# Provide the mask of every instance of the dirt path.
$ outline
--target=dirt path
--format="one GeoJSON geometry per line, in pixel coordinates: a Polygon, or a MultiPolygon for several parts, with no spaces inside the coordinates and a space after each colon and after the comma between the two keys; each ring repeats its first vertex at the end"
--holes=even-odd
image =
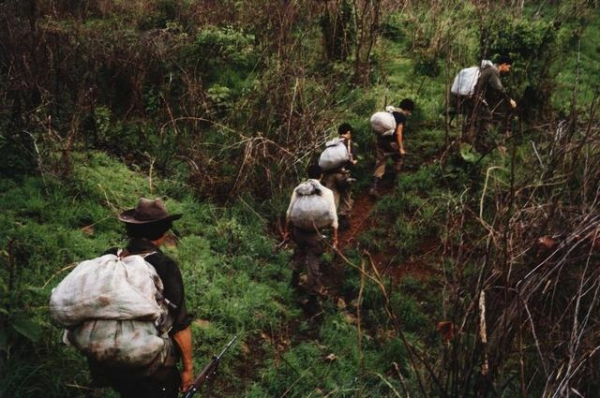
{"type": "MultiPolygon", "coordinates": [[[[355,201],[352,210],[352,216],[349,229],[340,232],[339,241],[339,249],[342,251],[349,246],[355,245],[357,236],[364,231],[370,229],[374,222],[371,216],[371,212],[376,203],[377,199],[368,194],[368,191],[354,193],[355,201]]],[[[380,185],[379,193],[381,197],[391,194],[393,191],[393,185],[392,181],[383,180],[380,185]]]]}
{"type": "Polygon", "coordinates": [[[350,228],[340,232],[339,243],[339,249],[342,251],[349,246],[355,244],[356,237],[363,231],[369,228],[371,224],[370,219],[371,212],[376,200],[367,194],[363,194],[355,200],[352,211],[352,217],[350,221],[350,228]]]}

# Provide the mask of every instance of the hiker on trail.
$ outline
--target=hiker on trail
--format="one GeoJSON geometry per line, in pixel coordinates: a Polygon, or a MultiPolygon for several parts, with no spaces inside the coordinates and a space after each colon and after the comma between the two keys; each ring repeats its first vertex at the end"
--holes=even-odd
{"type": "Polygon", "coordinates": [[[338,238],[338,221],[333,192],[321,184],[322,168],[315,164],[307,168],[308,180],[300,184],[294,189],[286,215],[284,240],[291,236],[296,245],[294,252],[292,264],[292,276],[290,284],[294,289],[299,286],[301,269],[305,269],[307,276],[305,287],[309,296],[307,309],[315,314],[319,307],[319,295],[326,296],[326,291],[321,280],[320,261],[326,247],[326,240],[320,231],[329,227],[333,228],[332,241],[332,246],[337,248],[338,238]]]}
{"type": "Polygon", "coordinates": [[[323,185],[332,190],[338,215],[339,229],[343,230],[349,227],[351,211],[353,204],[353,200],[351,194],[351,185],[356,181],[351,176],[350,168],[357,163],[355,150],[352,140],[352,126],[347,123],[343,123],[338,128],[338,138],[327,143],[327,149],[320,155],[319,164],[324,172],[323,185]]]}
{"type": "Polygon", "coordinates": [[[475,148],[480,152],[486,152],[492,149],[496,146],[496,141],[494,127],[499,128],[499,133],[504,134],[508,133],[510,119],[512,112],[517,106],[516,102],[508,95],[500,79],[500,74],[505,74],[510,72],[512,62],[510,58],[506,56],[501,56],[496,65],[492,64],[487,64],[482,67],[475,91],[474,103],[471,120],[470,134],[475,133],[474,142],[475,148]]]}
{"type": "Polygon", "coordinates": [[[397,177],[403,165],[403,158],[405,154],[404,141],[404,130],[407,119],[411,114],[414,109],[415,105],[411,99],[406,98],[401,101],[399,108],[390,107],[386,108],[391,112],[395,122],[395,128],[388,134],[377,133],[376,158],[375,170],[373,176],[373,182],[369,192],[371,196],[379,197],[378,187],[381,180],[385,173],[387,161],[390,157],[393,161],[393,167],[397,177]]]}
{"type": "MultiPolygon", "coordinates": [[[[160,397],[177,398],[179,391],[186,391],[194,380],[192,357],[192,347],[191,318],[186,308],[182,275],[176,262],[161,252],[160,247],[165,241],[168,232],[172,227],[173,221],[180,218],[181,214],[169,215],[161,199],[152,200],[140,198],[136,208],[125,211],[119,215],[119,220],[124,223],[129,241],[120,256],[143,255],[146,262],[153,266],[164,287],[163,293],[165,301],[168,305],[168,319],[173,324],[168,334],[171,345],[171,355],[153,372],[147,375],[125,369],[111,368],[91,360],[89,361],[92,377],[108,381],[113,388],[120,393],[121,398],[148,397],[160,397]],[[180,375],[176,365],[181,358],[183,367],[180,375]]],[[[111,248],[104,254],[117,254],[118,248],[111,248]]]]}

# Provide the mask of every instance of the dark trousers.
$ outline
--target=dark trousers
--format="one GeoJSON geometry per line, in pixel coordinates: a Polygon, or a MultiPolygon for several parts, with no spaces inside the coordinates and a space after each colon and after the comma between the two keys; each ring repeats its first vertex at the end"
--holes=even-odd
{"type": "Polygon", "coordinates": [[[510,110],[504,102],[497,103],[493,108],[482,101],[480,104],[479,102],[473,112],[474,117],[470,124],[470,142],[474,145],[475,149],[481,153],[487,152],[493,150],[499,143],[504,136],[508,135],[510,127],[510,120],[512,115],[510,110]]]}
{"type": "Polygon", "coordinates": [[[161,366],[150,375],[143,375],[143,372],[127,369],[118,369],[101,365],[91,360],[88,360],[90,370],[93,382],[93,385],[101,387],[111,387],[120,394],[120,398],[177,398],[179,393],[179,389],[181,382],[180,375],[176,366],[161,366]]]}
{"type": "Polygon", "coordinates": [[[175,367],[161,368],[157,372],[162,373],[159,378],[154,377],[126,378],[115,380],[112,387],[119,393],[121,398],[177,398],[179,394],[179,389],[181,382],[180,376],[178,371],[175,367]]]}
{"type": "Polygon", "coordinates": [[[296,272],[300,272],[303,268],[306,270],[307,278],[306,288],[309,294],[316,295],[321,291],[322,287],[320,265],[321,257],[325,250],[325,240],[318,230],[307,231],[294,227],[292,229],[292,238],[296,244],[292,265],[292,269],[296,272]]]}

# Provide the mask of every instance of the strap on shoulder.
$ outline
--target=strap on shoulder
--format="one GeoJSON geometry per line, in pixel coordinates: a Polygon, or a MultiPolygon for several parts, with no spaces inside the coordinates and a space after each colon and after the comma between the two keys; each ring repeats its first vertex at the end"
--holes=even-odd
{"type": "MultiPolygon", "coordinates": [[[[132,255],[127,249],[118,249],[117,253],[118,259],[122,259],[131,255],[132,255]]],[[[156,251],[153,251],[149,252],[135,253],[134,255],[138,255],[144,259],[147,257],[157,253],[156,251]]]]}

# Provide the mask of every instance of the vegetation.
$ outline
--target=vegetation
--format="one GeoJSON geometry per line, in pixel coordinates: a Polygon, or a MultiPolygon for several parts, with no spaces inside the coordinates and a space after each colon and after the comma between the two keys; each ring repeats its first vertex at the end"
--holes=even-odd
{"type": "MultiPolygon", "coordinates": [[[[255,397],[529,397],[597,396],[599,385],[600,216],[598,212],[600,177],[600,66],[598,1],[541,2],[404,2],[331,0],[323,2],[258,2],[130,1],[10,0],[0,3],[0,149],[4,155],[0,171],[0,396],[85,397],[93,393],[84,357],[61,343],[62,330],[49,319],[49,292],[78,263],[125,241],[115,214],[133,206],[139,196],[164,197],[169,211],[185,213],[166,252],[181,264],[189,307],[194,311],[194,358],[197,370],[235,334],[241,335],[223,362],[212,395],[255,397]],[[276,248],[290,192],[341,121],[353,124],[359,153],[355,194],[360,199],[369,183],[375,142],[367,118],[386,104],[396,104],[406,96],[418,103],[407,128],[405,169],[373,207],[357,235],[340,252],[330,251],[324,258],[331,295],[319,317],[306,316],[299,297],[289,287],[291,250],[276,248]],[[507,53],[514,59],[512,73],[503,80],[519,104],[510,132],[491,153],[479,154],[463,138],[460,117],[452,121],[446,113],[449,86],[458,69],[507,53]]],[[[116,396],[107,388],[95,394],[116,396]]]]}

